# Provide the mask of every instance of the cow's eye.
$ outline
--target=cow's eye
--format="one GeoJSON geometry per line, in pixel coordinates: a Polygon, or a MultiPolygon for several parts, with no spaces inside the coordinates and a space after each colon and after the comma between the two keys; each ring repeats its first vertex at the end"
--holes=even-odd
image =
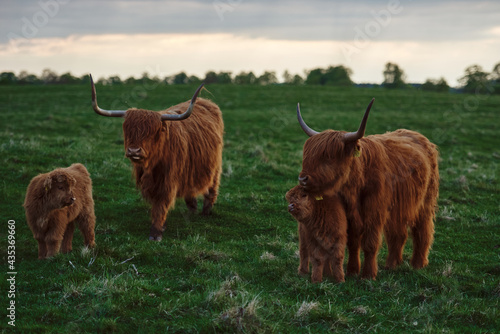
{"type": "Polygon", "coordinates": [[[61,185],[59,185],[57,187],[59,190],[63,190],[65,188],[61,185]]]}

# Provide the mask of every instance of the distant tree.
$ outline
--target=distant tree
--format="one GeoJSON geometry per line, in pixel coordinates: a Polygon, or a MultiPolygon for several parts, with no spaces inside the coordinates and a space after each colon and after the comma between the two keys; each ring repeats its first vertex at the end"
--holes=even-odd
{"type": "Polygon", "coordinates": [[[354,84],[350,78],[352,74],[352,70],[346,67],[340,65],[338,66],[330,66],[326,69],[317,68],[306,72],[306,77],[305,84],[322,85],[348,86],[354,84]]]}
{"type": "Polygon", "coordinates": [[[58,82],[58,75],[53,71],[49,69],[44,69],[40,78],[43,83],[46,84],[54,84],[58,82]]]}
{"type": "Polygon", "coordinates": [[[293,77],[292,84],[295,85],[300,85],[304,84],[304,77],[303,79],[300,75],[296,74],[293,77]]]}
{"type": "Polygon", "coordinates": [[[83,84],[87,85],[90,84],[90,78],[88,74],[86,74],[82,75],[79,79],[80,83],[83,84]]]}
{"type": "Polygon", "coordinates": [[[336,67],[331,66],[326,69],[323,74],[323,84],[328,85],[345,86],[349,86],[353,84],[350,78],[352,74],[352,70],[341,65],[336,67]]]}
{"type": "Polygon", "coordinates": [[[146,89],[152,89],[156,87],[161,83],[161,79],[157,76],[151,77],[150,76],[148,72],[143,72],[141,79],[139,81],[142,86],[146,89]]]}
{"type": "Polygon", "coordinates": [[[492,72],[490,74],[489,78],[491,82],[492,87],[495,94],[500,94],[500,63],[497,63],[494,67],[492,72]]]}
{"type": "Polygon", "coordinates": [[[232,73],[230,72],[219,72],[217,75],[217,83],[222,84],[231,84],[232,82],[232,73]]]}
{"type": "Polygon", "coordinates": [[[17,83],[23,85],[31,85],[38,84],[41,82],[40,81],[36,75],[28,73],[27,71],[21,71],[18,76],[18,80],[17,83]]]}
{"type": "Polygon", "coordinates": [[[385,66],[384,72],[383,73],[384,77],[383,86],[387,88],[402,88],[406,87],[405,81],[406,77],[403,70],[399,68],[400,67],[396,64],[388,62],[385,66]]]}
{"type": "Polygon", "coordinates": [[[299,75],[297,74],[293,75],[286,70],[285,71],[283,74],[284,82],[285,84],[296,85],[300,85],[304,83],[304,79],[299,75]]]}
{"type": "Polygon", "coordinates": [[[17,78],[15,74],[12,72],[3,72],[1,73],[0,74],[0,85],[11,85],[16,83],[17,82],[17,78]]]}
{"type": "Polygon", "coordinates": [[[132,76],[129,77],[122,82],[126,84],[129,85],[134,85],[136,83],[136,79],[132,76]]]}
{"type": "Polygon", "coordinates": [[[323,77],[323,71],[321,68],[317,68],[312,70],[306,71],[306,76],[305,83],[309,85],[322,85],[324,84],[323,77]]]}
{"type": "Polygon", "coordinates": [[[105,77],[100,77],[97,81],[96,83],[100,85],[107,85],[108,81],[107,80],[105,77]]]}
{"type": "Polygon", "coordinates": [[[257,78],[257,83],[261,85],[267,85],[274,84],[278,83],[276,72],[272,71],[265,71],[262,75],[257,78]]]}
{"type": "Polygon", "coordinates": [[[214,71],[210,71],[205,74],[205,79],[203,80],[207,85],[210,84],[217,83],[217,75],[214,71]]]}
{"type": "Polygon", "coordinates": [[[234,81],[235,84],[243,85],[254,84],[256,83],[256,77],[252,71],[248,72],[241,72],[235,76],[234,81]]]}
{"type": "Polygon", "coordinates": [[[108,84],[111,85],[119,85],[123,84],[122,79],[121,81],[120,77],[115,75],[116,76],[110,76],[108,79],[108,84]]]}
{"type": "Polygon", "coordinates": [[[450,87],[449,86],[444,78],[440,78],[439,80],[431,79],[427,79],[425,83],[421,86],[421,89],[426,91],[445,92],[449,92],[450,87]]]}
{"type": "Polygon", "coordinates": [[[494,81],[500,81],[500,63],[498,63],[494,66],[493,70],[490,74],[490,79],[494,81]]]}
{"type": "Polygon", "coordinates": [[[188,82],[188,77],[186,73],[185,72],[181,72],[175,75],[174,74],[173,80],[173,84],[187,84],[188,82]]]}
{"type": "Polygon", "coordinates": [[[79,79],[75,77],[70,73],[68,72],[63,74],[57,79],[57,83],[60,84],[74,84],[78,83],[79,79]]]}
{"type": "Polygon", "coordinates": [[[188,82],[190,84],[194,84],[198,85],[201,84],[202,80],[196,76],[194,75],[190,76],[189,75],[188,82]]]}
{"type": "Polygon", "coordinates": [[[483,70],[481,66],[477,65],[473,65],[465,68],[465,75],[458,80],[462,85],[464,92],[471,93],[479,94],[492,93],[493,89],[492,84],[488,81],[489,74],[483,70]]]}

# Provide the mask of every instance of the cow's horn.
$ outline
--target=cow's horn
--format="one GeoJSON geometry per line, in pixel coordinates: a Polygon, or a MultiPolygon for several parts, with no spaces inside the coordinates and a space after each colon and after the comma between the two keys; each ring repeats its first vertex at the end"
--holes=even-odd
{"type": "Polygon", "coordinates": [[[161,120],[163,121],[167,120],[172,121],[178,121],[183,120],[187,118],[191,115],[192,112],[197,98],[199,93],[205,84],[203,82],[198,88],[192,98],[189,106],[185,112],[181,114],[162,114],[161,116],[161,120]]]}
{"type": "Polygon", "coordinates": [[[346,133],[343,138],[344,142],[351,142],[356,141],[360,139],[364,136],[365,131],[368,117],[370,110],[373,104],[375,99],[373,98],[369,104],[363,118],[357,131],[358,132],[354,132],[346,133]]]}
{"type": "Polygon", "coordinates": [[[307,126],[307,125],[302,118],[300,110],[300,105],[298,102],[297,107],[297,115],[298,121],[304,132],[310,137],[315,135],[319,133],[319,132],[316,131],[307,126]]]}
{"type": "Polygon", "coordinates": [[[121,117],[125,116],[126,110],[105,110],[98,107],[97,103],[95,86],[91,75],[89,75],[90,77],[92,93],[92,105],[95,112],[100,115],[110,117],[121,117]]]}

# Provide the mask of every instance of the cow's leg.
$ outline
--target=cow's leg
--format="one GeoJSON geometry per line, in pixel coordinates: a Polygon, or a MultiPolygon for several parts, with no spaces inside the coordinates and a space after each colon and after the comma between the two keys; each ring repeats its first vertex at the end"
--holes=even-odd
{"type": "Polygon", "coordinates": [[[149,240],[158,241],[162,241],[162,234],[164,230],[165,221],[167,216],[168,211],[174,202],[175,198],[172,196],[168,201],[154,202],[152,206],[152,227],[151,225],[149,240]]]}
{"type": "Polygon", "coordinates": [[[65,233],[64,231],[64,236],[62,241],[61,250],[62,253],[68,253],[72,251],[72,242],[75,226],[75,222],[71,222],[67,225],[65,233]]]}
{"type": "Polygon", "coordinates": [[[46,247],[46,257],[50,257],[54,256],[59,253],[68,222],[67,219],[67,214],[64,210],[59,212],[55,213],[49,218],[48,224],[49,228],[46,232],[44,236],[45,243],[46,247]]]}
{"type": "Polygon", "coordinates": [[[436,201],[439,190],[439,186],[438,182],[439,178],[437,167],[437,164],[434,164],[434,169],[433,176],[431,176],[426,193],[424,204],[419,213],[414,225],[411,230],[412,231],[413,247],[413,254],[411,262],[412,267],[416,269],[422,268],[428,265],[428,254],[434,238],[434,221],[436,205],[436,201]]]}
{"type": "Polygon", "coordinates": [[[95,215],[92,207],[92,211],[84,212],[77,217],[76,221],[78,224],[79,228],[82,233],[84,237],[84,243],[87,247],[92,248],[96,246],[95,239],[95,215]]]}
{"type": "Polygon", "coordinates": [[[429,251],[433,241],[434,229],[433,217],[434,215],[434,208],[423,208],[418,217],[414,225],[411,230],[412,231],[413,247],[413,253],[411,261],[412,268],[418,269],[422,268],[428,265],[428,257],[429,251]]]}
{"type": "Polygon", "coordinates": [[[360,270],[360,256],[361,238],[363,227],[363,221],[357,207],[351,204],[356,202],[355,197],[351,197],[346,200],[346,206],[345,208],[348,222],[347,227],[347,245],[348,251],[347,276],[354,276],[359,274],[360,270]]]}
{"type": "Polygon", "coordinates": [[[371,226],[368,224],[364,231],[362,238],[362,247],[364,255],[364,260],[362,272],[361,277],[365,279],[375,279],[378,271],[377,258],[378,253],[381,241],[381,226],[371,226]]]}
{"type": "Polygon", "coordinates": [[[324,276],[333,277],[332,264],[333,266],[332,260],[334,259],[330,256],[329,256],[327,257],[326,257],[323,269],[323,274],[324,276]]]}
{"type": "Polygon", "coordinates": [[[322,251],[318,249],[319,245],[318,244],[317,248],[312,251],[312,260],[311,258],[312,266],[312,272],[311,279],[312,283],[316,283],[322,281],[324,267],[326,262],[325,255],[322,251]]]}
{"type": "Polygon", "coordinates": [[[335,280],[335,281],[340,283],[345,281],[344,274],[343,265],[345,254],[345,242],[343,243],[336,243],[332,249],[332,254],[329,261],[332,267],[332,271],[331,275],[335,280]]]}
{"type": "Polygon", "coordinates": [[[299,223],[298,225],[299,235],[299,260],[298,275],[305,275],[309,273],[309,237],[307,229],[303,224],[299,223]]]}
{"type": "Polygon", "coordinates": [[[392,220],[387,223],[384,229],[385,237],[388,248],[388,255],[385,267],[389,269],[393,269],[394,268],[403,262],[403,252],[404,246],[407,240],[408,233],[406,223],[399,221],[392,220]]]}
{"type": "Polygon", "coordinates": [[[47,246],[45,240],[43,236],[37,238],[38,246],[38,259],[43,259],[46,257],[47,251],[47,246]]]}
{"type": "Polygon", "coordinates": [[[359,231],[350,223],[348,226],[348,237],[347,241],[348,255],[347,272],[347,276],[354,276],[359,274],[360,270],[360,257],[361,237],[359,231]]]}
{"type": "Polygon", "coordinates": [[[187,207],[191,213],[196,213],[197,209],[197,201],[196,197],[191,197],[189,196],[184,198],[186,203],[187,207]]]}
{"type": "Polygon", "coordinates": [[[54,240],[55,239],[47,239],[45,240],[47,249],[46,256],[46,257],[50,257],[54,256],[59,253],[61,247],[62,241],[62,239],[63,238],[54,240]]]}
{"type": "Polygon", "coordinates": [[[204,195],[204,200],[202,212],[202,215],[209,215],[213,206],[217,199],[220,177],[220,170],[216,171],[213,179],[212,184],[204,195]]]}

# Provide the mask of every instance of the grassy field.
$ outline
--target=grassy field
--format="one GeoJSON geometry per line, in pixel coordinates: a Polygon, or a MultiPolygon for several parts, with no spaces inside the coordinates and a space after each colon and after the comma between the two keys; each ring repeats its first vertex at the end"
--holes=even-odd
{"type": "MultiPolygon", "coordinates": [[[[226,130],[220,195],[212,216],[190,215],[182,199],[168,215],[163,242],[149,242],[150,208],[134,187],[130,163],[123,155],[122,119],[100,117],[93,112],[90,103],[90,86],[62,86],[0,87],[0,190],[2,199],[0,203],[2,276],[7,278],[7,221],[15,219],[15,299],[16,332],[94,333],[99,332],[156,333],[171,332],[193,333],[236,332],[316,333],[325,331],[363,333],[491,333],[500,331],[500,269],[499,116],[500,96],[485,96],[426,93],[414,90],[392,91],[381,89],[275,86],[212,86],[201,95],[217,102],[223,112],[226,130]],[[296,184],[301,165],[302,146],[307,138],[298,125],[295,114],[296,103],[300,101],[304,119],[316,130],[330,128],[355,131],[371,97],[376,99],[367,127],[367,135],[406,128],[421,132],[439,146],[441,184],[435,239],[427,268],[417,271],[410,268],[411,241],[406,245],[403,265],[392,271],[382,269],[388,249],[384,246],[379,256],[379,272],[376,282],[349,278],[341,285],[327,279],[322,284],[310,284],[310,278],[297,276],[298,256],[297,224],[286,211],[285,192],[296,184]],[[37,260],[37,246],[26,223],[22,205],[28,183],[36,174],[76,162],[85,164],[93,179],[97,218],[96,233],[97,249],[84,249],[81,233],[76,230],[72,253],[44,261],[37,260]]],[[[158,110],[190,98],[195,86],[98,87],[100,107],[111,109],[136,106],[158,110]]],[[[12,299],[8,297],[9,284],[5,278],[0,283],[1,330],[12,332],[5,311],[12,299]]]]}

